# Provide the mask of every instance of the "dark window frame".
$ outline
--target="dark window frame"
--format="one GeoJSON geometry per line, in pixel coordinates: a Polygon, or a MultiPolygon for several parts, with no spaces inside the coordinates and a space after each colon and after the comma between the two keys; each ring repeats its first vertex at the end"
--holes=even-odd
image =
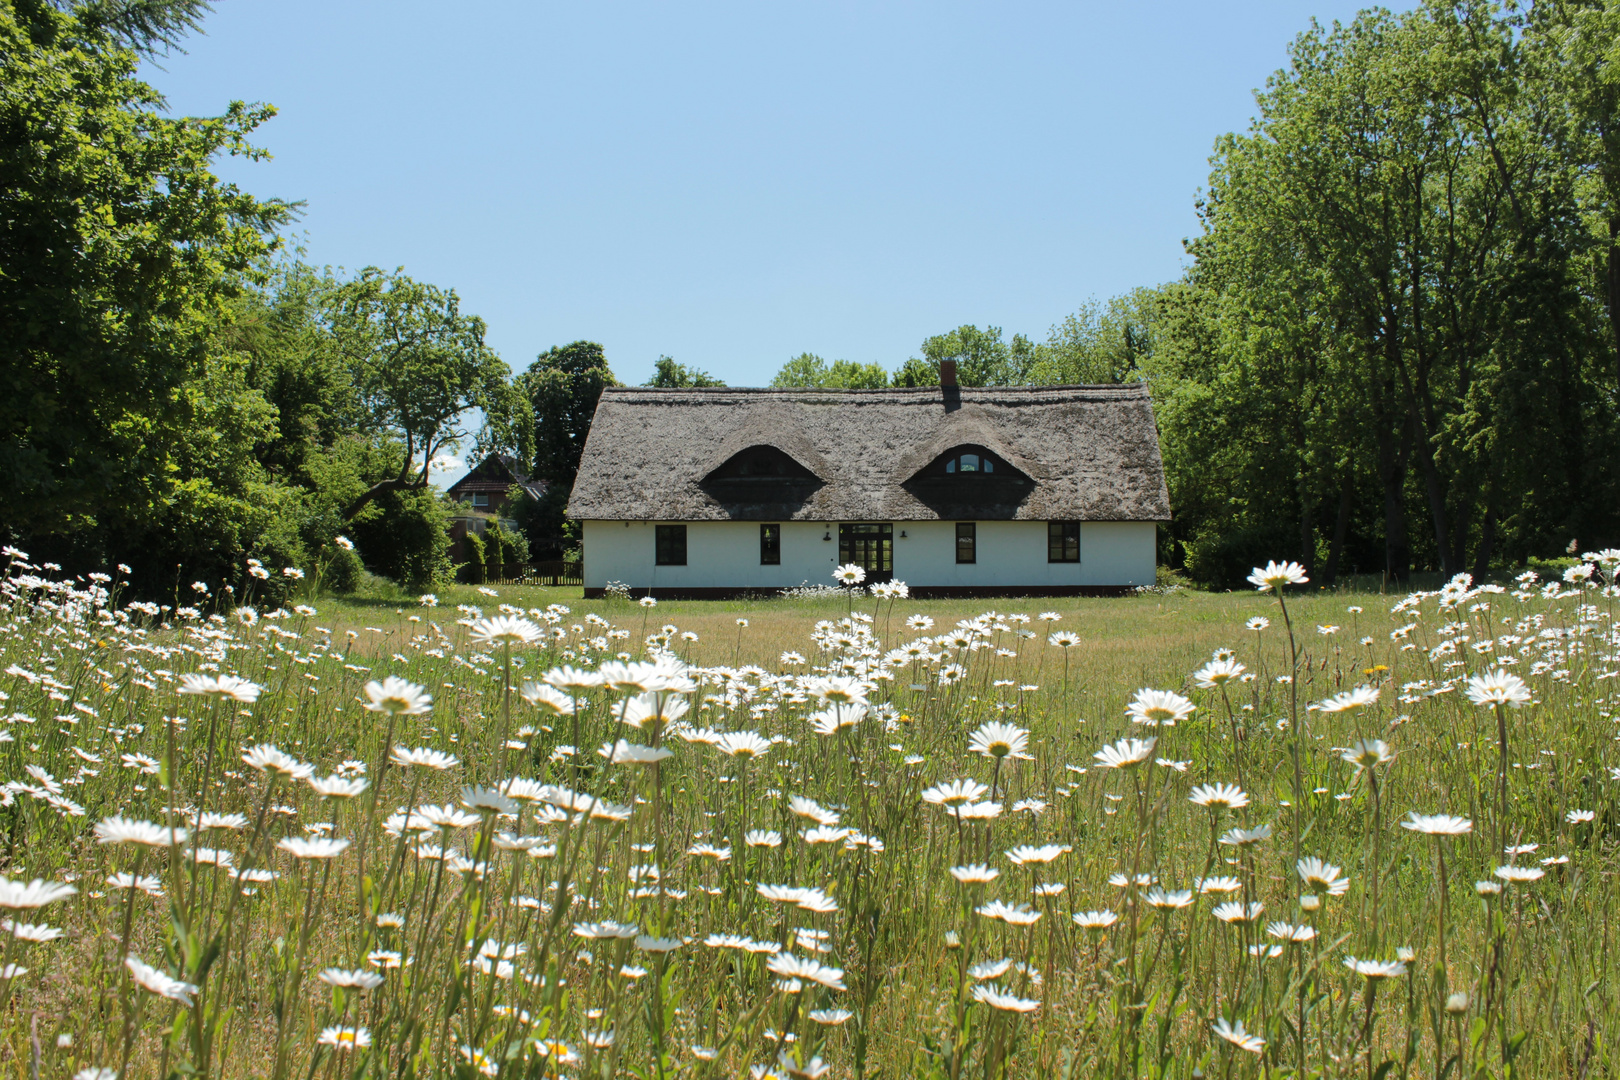
{"type": "Polygon", "coordinates": [[[1080,521],[1048,521],[1048,563],[1073,563],[1077,564],[1081,561],[1080,542],[1080,521]]]}
{"type": "Polygon", "coordinates": [[[760,524],[760,565],[766,565],[777,566],[781,565],[781,524],[760,524]]]}
{"type": "Polygon", "coordinates": [[[958,450],[945,459],[943,468],[944,474],[954,477],[996,477],[999,459],[986,450],[967,448],[958,450]],[[974,469],[963,469],[960,464],[965,457],[975,458],[974,469]]]}
{"type": "Polygon", "coordinates": [[[960,565],[971,564],[976,564],[976,522],[956,522],[956,563],[960,565]],[[964,550],[967,555],[964,559],[964,550]]]}
{"type": "Polygon", "coordinates": [[[491,493],[487,491],[476,491],[471,493],[470,500],[472,506],[485,509],[489,508],[491,504],[491,493]]]}
{"type": "Polygon", "coordinates": [[[685,524],[661,524],[655,526],[655,566],[687,566],[687,529],[685,524]]]}

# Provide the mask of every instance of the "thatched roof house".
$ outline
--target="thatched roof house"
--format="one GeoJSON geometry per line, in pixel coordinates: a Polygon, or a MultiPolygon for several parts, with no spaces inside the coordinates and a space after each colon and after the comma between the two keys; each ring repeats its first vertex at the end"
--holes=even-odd
{"type": "Polygon", "coordinates": [[[1152,583],[1157,523],[1171,516],[1155,423],[1147,389],[1132,385],[989,388],[936,387],[863,391],[609,388],[601,397],[569,503],[568,515],[585,521],[586,586],[591,591],[615,580],[660,594],[714,595],[828,581],[834,564],[856,560],[877,580],[892,575],[919,591],[984,593],[1096,591],[1152,583]],[[1087,557],[1079,557],[1081,527],[1088,533],[1087,557]]]}

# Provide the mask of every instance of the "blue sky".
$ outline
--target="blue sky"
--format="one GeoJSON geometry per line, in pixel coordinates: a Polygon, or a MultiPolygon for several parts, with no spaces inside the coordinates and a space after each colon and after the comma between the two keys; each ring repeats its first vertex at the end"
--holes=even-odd
{"type": "Polygon", "coordinates": [[[217,114],[231,99],[272,102],[282,112],[258,133],[272,163],[221,162],[220,171],[257,193],[307,201],[297,238],[315,264],[403,266],[412,276],[456,289],[515,371],[547,347],[582,338],[600,341],[621,380],[644,382],[660,353],[708,370],[734,385],[762,385],[797,352],[897,366],[928,336],[969,322],[1037,336],[1088,300],[1177,277],[1214,138],[1249,123],[1253,89],[1286,60],[1286,45],[1311,19],[1350,19],[1358,5],[1327,0],[1103,3],[586,4],[219,0],[202,36],[146,74],[179,114],[217,114]]]}

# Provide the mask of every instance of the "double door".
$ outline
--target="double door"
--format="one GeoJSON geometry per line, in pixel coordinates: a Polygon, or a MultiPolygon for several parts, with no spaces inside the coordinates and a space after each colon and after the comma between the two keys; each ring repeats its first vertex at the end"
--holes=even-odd
{"type": "Polygon", "coordinates": [[[866,583],[870,584],[890,581],[893,577],[893,526],[886,523],[856,523],[839,525],[839,565],[853,563],[866,571],[866,583]]]}

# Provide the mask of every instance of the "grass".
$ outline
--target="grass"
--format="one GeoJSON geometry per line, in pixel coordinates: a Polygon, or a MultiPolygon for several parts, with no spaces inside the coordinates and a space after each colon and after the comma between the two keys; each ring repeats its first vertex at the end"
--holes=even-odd
{"type": "Polygon", "coordinates": [[[1592,586],[1412,597],[1289,591],[1286,612],[1273,595],[1177,593],[1101,600],[941,601],[580,602],[574,589],[448,590],[434,609],[382,593],[250,618],[228,604],[184,615],[141,607],[88,582],[55,582],[22,563],[11,568],[0,635],[10,739],[4,902],[14,919],[0,990],[1,1057],[20,1076],[473,1076],[1108,1076],[1581,1077],[1613,1074],[1614,963],[1616,596],[1592,586]],[[580,707],[530,684],[565,665],[664,690],[575,689],[580,707]],[[1523,706],[1474,704],[1501,662],[1526,685],[1523,706]],[[1401,826],[1410,813],[1457,815],[1467,830],[1440,838],[1401,826]],[[1221,649],[1244,669],[1218,688],[1193,678],[1221,649]],[[35,906],[21,883],[36,877],[77,890],[35,906]],[[366,690],[387,675],[410,681],[434,701],[413,713],[411,691],[366,690]],[[502,604],[522,622],[510,647],[488,621],[502,604]],[[1310,708],[1364,685],[1358,705],[1310,708]],[[925,660],[884,655],[918,641],[925,660]]]}

